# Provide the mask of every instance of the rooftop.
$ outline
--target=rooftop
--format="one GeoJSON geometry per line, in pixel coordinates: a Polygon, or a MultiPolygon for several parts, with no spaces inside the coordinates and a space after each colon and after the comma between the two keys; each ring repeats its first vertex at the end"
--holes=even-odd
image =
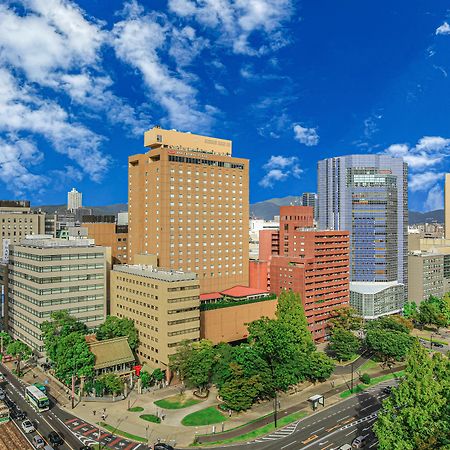
{"type": "Polygon", "coordinates": [[[197,280],[198,278],[197,274],[192,272],[186,272],[160,268],[148,265],[129,265],[123,264],[119,265],[113,265],[113,271],[131,274],[162,281],[174,282],[181,281],[188,281],[197,280]]]}
{"type": "Polygon", "coordinates": [[[38,248],[50,248],[73,247],[94,247],[96,242],[92,239],[73,239],[69,240],[65,239],[55,238],[50,235],[27,235],[26,238],[21,241],[19,245],[24,246],[38,248]]]}
{"type": "Polygon", "coordinates": [[[350,282],[350,291],[351,291],[363,294],[375,294],[380,292],[388,288],[398,286],[405,286],[397,281],[393,281],[391,282],[350,282]]]}
{"type": "Polygon", "coordinates": [[[260,295],[265,294],[269,295],[269,292],[265,290],[258,289],[242,286],[235,286],[231,288],[221,292],[221,294],[225,296],[239,298],[251,296],[256,295],[260,295]]]}
{"type": "Polygon", "coordinates": [[[213,300],[222,298],[222,294],[218,292],[214,292],[210,293],[200,294],[200,301],[213,300]]]}
{"type": "Polygon", "coordinates": [[[125,363],[134,362],[135,358],[128,343],[126,335],[122,337],[119,337],[102,341],[88,342],[89,349],[95,356],[95,363],[94,368],[96,370],[114,366],[120,364],[125,363]]]}

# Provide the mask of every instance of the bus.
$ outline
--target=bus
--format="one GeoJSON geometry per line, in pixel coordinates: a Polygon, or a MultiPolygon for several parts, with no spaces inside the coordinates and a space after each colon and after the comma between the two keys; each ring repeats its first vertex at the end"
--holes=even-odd
{"type": "Polygon", "coordinates": [[[44,394],[37,386],[32,385],[25,388],[25,398],[31,405],[36,410],[40,412],[45,411],[49,409],[49,400],[46,394],[44,394]]]}
{"type": "Polygon", "coordinates": [[[2,401],[0,401],[0,424],[3,423],[7,422],[10,420],[9,409],[6,404],[2,401]]]}

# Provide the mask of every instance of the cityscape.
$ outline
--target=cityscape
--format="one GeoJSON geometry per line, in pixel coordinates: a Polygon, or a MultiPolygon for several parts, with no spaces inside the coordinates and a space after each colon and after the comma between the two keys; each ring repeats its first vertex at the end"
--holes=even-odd
{"type": "MultiPolygon", "coordinates": [[[[364,130],[333,135],[329,113],[308,106],[320,85],[334,83],[325,77],[305,75],[310,69],[318,73],[328,65],[311,56],[309,45],[330,49],[329,59],[352,52],[357,56],[344,75],[335,65],[336,80],[354,85],[354,96],[367,103],[371,86],[358,86],[358,63],[373,31],[355,28],[351,45],[343,29],[335,39],[307,40],[320,10],[288,0],[227,1],[170,0],[164,5],[114,0],[110,5],[68,0],[20,1],[0,5],[0,103],[0,422],[0,450],[62,449],[168,450],[188,448],[248,448],[256,450],[449,450],[450,440],[450,139],[442,137],[448,127],[425,111],[421,124],[412,122],[425,107],[419,98],[428,88],[427,102],[436,104],[446,89],[433,98],[432,86],[447,78],[440,40],[449,39],[448,6],[438,4],[431,13],[420,7],[406,18],[427,33],[413,57],[432,61],[434,80],[398,99],[359,114],[357,101],[348,99],[348,113],[335,107],[336,122],[357,117],[364,130]],[[301,39],[311,60],[297,73],[289,64],[299,63],[297,51],[301,39]],[[240,79],[257,84],[247,90],[231,75],[232,64],[240,64],[240,79]],[[398,122],[398,139],[387,122],[401,113],[407,125],[398,122]],[[244,105],[245,94],[258,95],[257,105],[244,105]],[[309,119],[294,119],[296,110],[309,119]],[[302,82],[303,99],[295,93],[302,82]]],[[[376,12],[368,5],[347,19],[377,18],[388,36],[393,23],[403,23],[396,8],[383,3],[376,12]]],[[[388,51],[409,80],[424,73],[405,59],[406,41],[399,39],[388,51]]],[[[374,91],[394,82],[374,56],[374,91]]],[[[367,50],[369,59],[384,46],[379,42],[367,50]]]]}

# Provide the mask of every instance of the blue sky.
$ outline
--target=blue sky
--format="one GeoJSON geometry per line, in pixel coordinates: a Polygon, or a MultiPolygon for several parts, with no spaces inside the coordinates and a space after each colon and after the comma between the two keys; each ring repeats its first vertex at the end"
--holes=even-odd
{"type": "Polygon", "coordinates": [[[449,171],[450,141],[450,8],[446,1],[388,1],[200,0],[134,1],[102,0],[25,0],[0,3],[0,198],[29,198],[34,204],[65,203],[67,191],[74,186],[83,192],[85,204],[96,205],[127,201],[127,155],[142,152],[143,131],[157,124],[178,130],[196,132],[233,140],[234,155],[251,159],[251,202],[316,190],[316,161],[325,157],[355,153],[385,153],[404,157],[410,165],[410,210],[429,210],[442,207],[443,172],[449,171]]]}

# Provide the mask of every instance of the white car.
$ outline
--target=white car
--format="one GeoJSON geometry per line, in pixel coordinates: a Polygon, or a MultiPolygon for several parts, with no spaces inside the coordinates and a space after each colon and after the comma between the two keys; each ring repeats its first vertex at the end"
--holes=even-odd
{"type": "Polygon", "coordinates": [[[37,435],[33,437],[33,444],[35,448],[40,449],[45,447],[45,443],[41,436],[37,435]]]}
{"type": "Polygon", "coordinates": [[[0,388],[0,400],[4,400],[5,398],[5,392],[4,390],[0,388]]]}
{"type": "Polygon", "coordinates": [[[33,424],[29,419],[25,420],[21,423],[21,426],[24,432],[28,434],[29,433],[31,433],[35,431],[35,428],[33,424]]]}

